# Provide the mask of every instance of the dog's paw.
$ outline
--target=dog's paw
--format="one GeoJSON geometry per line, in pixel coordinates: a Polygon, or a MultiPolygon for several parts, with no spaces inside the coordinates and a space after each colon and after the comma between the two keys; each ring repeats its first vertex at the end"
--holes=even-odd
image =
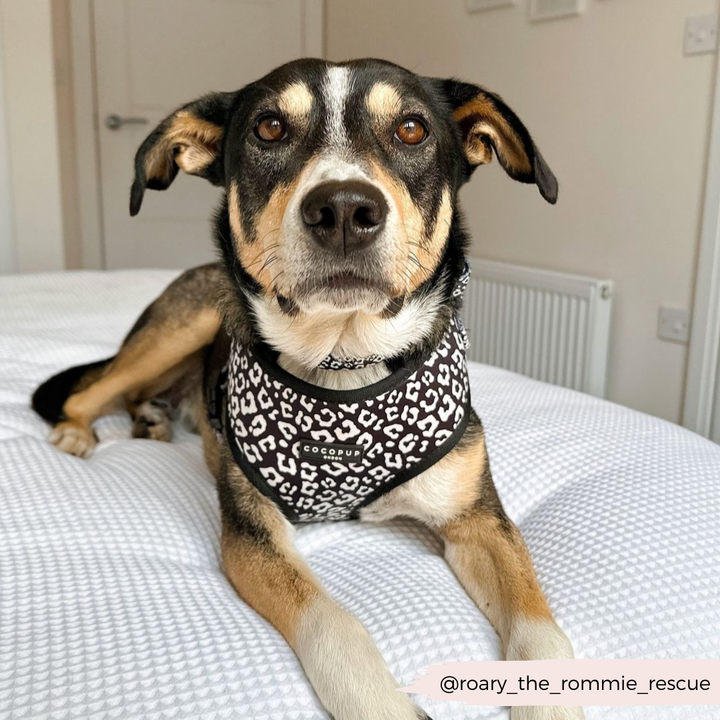
{"type": "Polygon", "coordinates": [[[139,406],[135,412],[132,434],[134,438],[150,439],[167,442],[171,441],[172,437],[172,422],[165,405],[157,401],[145,401],[139,406]]]}
{"type": "Polygon", "coordinates": [[[98,442],[92,430],[80,426],[71,422],[62,422],[55,426],[51,432],[48,440],[61,451],[84,459],[89,458],[98,442]]]}
{"type": "Polygon", "coordinates": [[[511,720],[584,720],[585,716],[581,707],[577,706],[519,706],[511,708],[511,720]]]}

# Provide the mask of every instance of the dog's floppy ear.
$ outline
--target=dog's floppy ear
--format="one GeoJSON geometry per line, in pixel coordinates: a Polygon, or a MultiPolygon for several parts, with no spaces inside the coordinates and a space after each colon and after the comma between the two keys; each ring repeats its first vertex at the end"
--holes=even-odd
{"type": "Polygon", "coordinates": [[[141,145],[135,157],[135,176],[130,193],[130,215],[137,215],[141,207],[145,189],[164,190],[170,186],[180,169],[189,174],[206,178],[215,185],[224,184],[223,174],[222,152],[225,129],[236,93],[211,93],[180,108],[160,123],[141,145]]]}
{"type": "Polygon", "coordinates": [[[452,110],[454,118],[459,125],[462,133],[466,158],[471,171],[477,166],[491,161],[493,149],[503,168],[512,178],[521,182],[536,184],[543,198],[551,204],[556,204],[558,193],[557,180],[534,143],[530,134],[518,117],[503,101],[499,96],[475,85],[452,79],[435,81],[452,110]]]}

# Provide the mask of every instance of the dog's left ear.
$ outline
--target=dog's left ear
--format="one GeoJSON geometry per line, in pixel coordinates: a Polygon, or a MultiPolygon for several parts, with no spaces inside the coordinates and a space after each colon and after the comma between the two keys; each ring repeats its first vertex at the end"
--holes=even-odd
{"type": "Polygon", "coordinates": [[[499,96],[475,85],[452,79],[434,81],[451,108],[454,118],[461,128],[464,145],[465,155],[471,171],[477,166],[491,161],[493,150],[503,168],[509,176],[520,182],[536,184],[543,198],[551,204],[556,204],[558,193],[558,183],[524,125],[517,116],[503,101],[499,96]]]}
{"type": "Polygon", "coordinates": [[[160,123],[138,149],[135,159],[135,175],[131,190],[130,203],[130,215],[135,216],[140,211],[145,189],[164,190],[170,186],[181,169],[188,174],[203,177],[215,185],[222,185],[224,181],[222,154],[224,134],[236,93],[212,93],[180,108],[160,123]]]}

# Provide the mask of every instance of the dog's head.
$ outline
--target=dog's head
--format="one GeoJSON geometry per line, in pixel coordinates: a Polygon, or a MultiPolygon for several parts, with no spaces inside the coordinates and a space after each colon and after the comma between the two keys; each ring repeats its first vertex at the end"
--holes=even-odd
{"type": "Polygon", "coordinates": [[[384,61],[366,60],[335,64],[316,59],[292,62],[234,93],[212,93],[179,109],[159,125],[138,150],[130,206],[133,216],[139,212],[145,188],[166,190],[180,170],[225,187],[226,197],[218,215],[218,239],[226,260],[247,291],[276,300],[284,313],[309,312],[317,308],[356,309],[371,313],[388,313],[426,285],[440,282],[444,272],[450,282],[463,268],[462,232],[455,232],[457,191],[478,165],[490,162],[494,153],[509,176],[521,182],[536,184],[548,203],[557,201],[557,182],[521,121],[497,95],[465,82],[423,77],[384,61]]]}

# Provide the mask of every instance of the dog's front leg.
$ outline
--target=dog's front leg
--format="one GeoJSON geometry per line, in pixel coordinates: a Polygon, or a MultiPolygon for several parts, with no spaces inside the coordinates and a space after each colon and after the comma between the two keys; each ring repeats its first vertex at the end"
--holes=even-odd
{"type": "MultiPolygon", "coordinates": [[[[481,496],[472,509],[440,527],[440,533],[445,541],[446,558],[462,585],[499,634],[507,660],[533,660],[573,658],[573,652],[570,642],[555,622],[535,574],[530,556],[518,529],[505,514],[496,493],[488,469],[482,479],[481,496]]],[[[580,707],[551,707],[519,706],[512,709],[512,720],[579,720],[585,717],[580,707]]]]}
{"type": "Polygon", "coordinates": [[[284,637],[297,655],[318,697],[335,720],[416,720],[428,717],[401,692],[369,634],[358,620],[335,603],[321,586],[292,544],[290,537],[292,530],[277,508],[257,491],[238,470],[234,469],[219,483],[223,514],[222,551],[226,573],[240,597],[271,623],[284,637]]]}

